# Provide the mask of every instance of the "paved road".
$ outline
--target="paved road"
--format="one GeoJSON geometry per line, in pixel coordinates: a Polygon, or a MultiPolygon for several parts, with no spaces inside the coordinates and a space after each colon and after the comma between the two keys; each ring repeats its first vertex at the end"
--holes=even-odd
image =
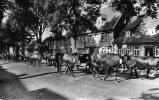
{"type": "MultiPolygon", "coordinates": [[[[40,68],[35,68],[27,65],[23,63],[12,63],[4,62],[0,61],[1,67],[2,65],[0,76],[0,81],[2,80],[0,88],[2,88],[1,90],[3,89],[0,94],[0,98],[12,98],[10,99],[16,98],[20,98],[28,100],[28,99],[43,100],[159,100],[159,78],[153,79],[145,79],[145,77],[141,77],[138,79],[129,79],[126,77],[122,77],[126,75],[121,74],[118,78],[120,82],[118,83],[113,82],[114,78],[115,77],[108,78],[105,82],[101,80],[92,78],[92,75],[88,75],[84,73],[78,72],[80,71],[75,71],[75,78],[69,77],[71,76],[61,75],[55,71],[57,70],[54,67],[46,66],[43,63],[40,68]],[[9,92],[12,91],[14,92],[9,92]]],[[[101,78],[103,78],[102,75],[101,78]]]]}

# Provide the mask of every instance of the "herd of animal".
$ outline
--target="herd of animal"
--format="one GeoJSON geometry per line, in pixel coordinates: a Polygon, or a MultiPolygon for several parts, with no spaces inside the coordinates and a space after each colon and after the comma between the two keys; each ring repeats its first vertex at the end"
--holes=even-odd
{"type": "Polygon", "coordinates": [[[105,74],[104,80],[106,80],[106,78],[114,72],[115,74],[115,81],[118,82],[117,75],[119,74],[119,70],[123,65],[127,67],[127,71],[131,72],[130,73],[130,75],[131,77],[134,71],[136,77],[138,78],[139,77],[138,72],[138,70],[147,70],[147,72],[146,77],[149,78],[150,69],[151,70],[153,70],[157,72],[157,70],[159,66],[159,58],[155,57],[142,57],[125,54],[126,55],[121,55],[110,53],[105,53],[99,54],[95,53],[85,54],[79,54],[77,53],[69,54],[57,52],[58,53],[52,54],[46,54],[45,57],[41,58],[38,54],[33,54],[29,57],[25,57],[24,60],[25,62],[30,64],[35,67],[35,66],[39,66],[39,63],[42,59],[47,61],[45,62],[50,64],[48,65],[54,65],[58,72],[60,72],[62,75],[62,67],[65,66],[65,71],[67,75],[72,75],[70,76],[75,77],[74,74],[74,70],[75,66],[78,70],[83,63],[85,63],[86,67],[85,67],[87,71],[91,72],[95,78],[99,78],[99,69],[100,69],[104,70],[104,74],[105,74]]]}

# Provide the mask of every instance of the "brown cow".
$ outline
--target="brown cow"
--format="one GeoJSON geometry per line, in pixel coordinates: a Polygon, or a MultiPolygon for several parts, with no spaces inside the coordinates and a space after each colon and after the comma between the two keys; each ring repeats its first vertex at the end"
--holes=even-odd
{"type": "Polygon", "coordinates": [[[150,72],[150,69],[153,68],[157,68],[159,64],[159,58],[151,57],[145,57],[133,56],[123,55],[126,57],[131,58],[127,60],[122,60],[124,61],[124,65],[125,63],[129,68],[131,72],[131,76],[132,75],[132,71],[134,68],[136,77],[138,77],[137,69],[147,69],[147,73],[146,77],[149,78],[149,76],[148,76],[150,72]]]}
{"type": "Polygon", "coordinates": [[[115,70],[115,78],[116,82],[118,82],[117,79],[117,71],[119,67],[122,62],[122,60],[120,56],[116,54],[111,53],[99,54],[95,54],[95,53],[91,55],[91,59],[93,67],[93,70],[94,78],[96,73],[98,76],[99,77],[98,73],[96,69],[96,68],[101,67],[106,69],[106,73],[104,79],[105,81],[107,76],[110,72],[110,70],[114,68],[115,70]]]}
{"type": "Polygon", "coordinates": [[[62,53],[58,53],[54,56],[56,56],[56,60],[58,71],[59,72],[62,74],[62,70],[61,72],[62,65],[69,67],[67,68],[70,72],[70,74],[74,77],[73,69],[75,65],[80,64],[79,56],[74,54],[66,54],[62,53]]]}

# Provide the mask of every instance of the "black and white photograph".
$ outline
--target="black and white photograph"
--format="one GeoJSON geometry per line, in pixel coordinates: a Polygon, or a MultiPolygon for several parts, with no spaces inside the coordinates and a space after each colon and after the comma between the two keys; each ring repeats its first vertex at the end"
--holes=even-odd
{"type": "Polygon", "coordinates": [[[159,0],[0,0],[0,100],[159,100],[159,0]]]}

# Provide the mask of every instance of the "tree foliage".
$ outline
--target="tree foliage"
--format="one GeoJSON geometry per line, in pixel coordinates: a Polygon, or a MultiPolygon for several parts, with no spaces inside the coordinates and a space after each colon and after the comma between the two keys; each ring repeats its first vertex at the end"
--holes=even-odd
{"type": "Polygon", "coordinates": [[[143,17],[150,16],[154,18],[156,17],[157,11],[158,6],[157,8],[157,1],[159,0],[112,0],[111,5],[114,9],[115,7],[115,10],[117,10],[123,13],[123,14],[127,14],[129,16],[138,16],[143,17]]]}
{"type": "Polygon", "coordinates": [[[15,28],[15,29],[20,27],[23,26],[25,30],[29,31],[29,32],[35,36],[37,41],[39,42],[37,43],[41,43],[42,39],[42,34],[44,33],[45,29],[47,26],[47,22],[48,10],[46,5],[45,0],[23,0],[25,1],[19,0],[15,0],[14,5],[14,7],[12,11],[13,28],[15,28]]]}
{"type": "MultiPolygon", "coordinates": [[[[100,0],[57,0],[56,4],[58,5],[55,8],[57,12],[53,14],[53,19],[55,20],[51,20],[51,25],[53,29],[56,27],[60,28],[61,32],[64,29],[68,31],[69,31],[70,34],[69,35],[73,36],[78,34],[79,33],[86,31],[88,29],[94,30],[95,29],[94,24],[96,20],[96,19],[99,15],[99,11],[101,4],[100,0]],[[58,18],[58,23],[57,21],[58,18]]],[[[51,2],[53,1],[49,1],[51,2]]],[[[53,3],[49,3],[51,4],[53,3]]]]}

